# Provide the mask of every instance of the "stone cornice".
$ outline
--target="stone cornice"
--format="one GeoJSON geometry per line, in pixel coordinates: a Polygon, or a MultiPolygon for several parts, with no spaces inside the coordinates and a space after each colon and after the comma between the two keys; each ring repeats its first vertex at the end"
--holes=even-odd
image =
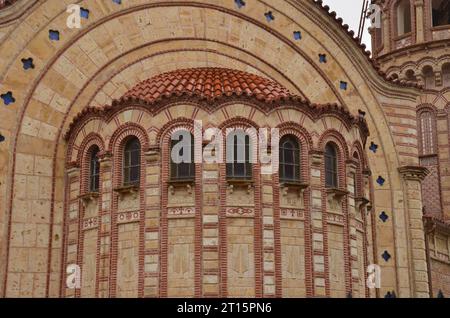
{"type": "Polygon", "coordinates": [[[405,180],[414,180],[423,181],[425,178],[430,172],[427,168],[420,166],[403,166],[399,168],[398,169],[398,170],[405,180]]]}
{"type": "Polygon", "coordinates": [[[327,115],[336,116],[340,118],[348,127],[355,126],[359,128],[361,135],[365,141],[369,135],[367,123],[364,118],[352,115],[348,110],[343,107],[336,104],[317,104],[304,100],[297,96],[291,96],[274,101],[264,101],[260,100],[255,96],[250,96],[233,94],[212,100],[208,100],[194,96],[173,94],[172,96],[163,96],[160,100],[149,102],[132,98],[124,98],[113,101],[111,105],[106,105],[102,107],[85,107],[73,120],[65,134],[65,139],[69,140],[75,130],[91,118],[100,118],[107,120],[120,111],[129,107],[144,108],[154,115],[166,107],[172,105],[176,105],[182,103],[186,103],[194,105],[206,111],[211,112],[215,111],[225,105],[233,103],[242,103],[254,106],[263,112],[267,114],[274,110],[289,107],[298,109],[304,112],[316,120],[322,116],[327,115]]]}

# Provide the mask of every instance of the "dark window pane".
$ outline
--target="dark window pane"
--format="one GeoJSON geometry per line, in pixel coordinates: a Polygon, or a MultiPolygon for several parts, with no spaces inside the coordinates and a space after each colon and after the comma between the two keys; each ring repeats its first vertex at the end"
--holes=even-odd
{"type": "Polygon", "coordinates": [[[124,185],[130,185],[139,183],[140,173],[140,144],[138,138],[132,138],[126,143],[124,151],[124,160],[123,175],[124,185]]]}
{"type": "Polygon", "coordinates": [[[182,179],[187,180],[191,180],[195,178],[194,150],[194,138],[191,133],[191,145],[185,145],[175,154],[175,158],[172,157],[172,150],[174,146],[183,141],[183,135],[180,135],[178,140],[172,140],[171,142],[170,161],[171,177],[173,180],[182,179]],[[190,152],[191,154],[189,162],[185,162],[175,163],[174,160],[178,162],[181,161],[185,151],[190,152]]]}
{"type": "Polygon", "coordinates": [[[280,156],[279,165],[280,163],[280,181],[299,181],[300,177],[300,152],[298,140],[293,136],[288,135],[283,137],[280,141],[280,145],[281,145],[279,150],[280,156]]]}
{"type": "Polygon", "coordinates": [[[99,149],[97,146],[93,146],[89,152],[90,152],[90,159],[89,166],[90,164],[89,179],[89,191],[92,192],[97,192],[99,188],[99,180],[100,168],[99,161],[98,157],[99,149]]]}
{"type": "Polygon", "coordinates": [[[293,180],[294,178],[294,169],[295,169],[293,165],[286,165],[285,168],[285,176],[288,180],[289,179],[293,180]]]}
{"type": "Polygon", "coordinates": [[[135,166],[130,169],[130,183],[135,183],[139,181],[139,167],[137,166],[135,166]]]}
{"type": "Polygon", "coordinates": [[[239,135],[234,135],[233,138],[226,138],[231,143],[227,145],[227,151],[231,151],[234,153],[232,155],[227,152],[227,160],[231,160],[231,162],[227,162],[226,166],[227,177],[232,179],[235,178],[246,179],[250,179],[252,175],[252,164],[250,161],[251,152],[250,154],[250,138],[247,134],[244,138],[237,136],[239,135]]]}
{"type": "Polygon", "coordinates": [[[326,187],[331,188],[337,187],[338,186],[337,177],[337,155],[336,148],[331,144],[327,144],[325,151],[325,167],[326,187]]]}

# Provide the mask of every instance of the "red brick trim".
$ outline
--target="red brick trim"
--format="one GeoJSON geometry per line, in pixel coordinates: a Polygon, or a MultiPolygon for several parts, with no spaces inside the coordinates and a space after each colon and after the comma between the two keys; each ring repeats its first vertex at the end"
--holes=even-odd
{"type": "MultiPolygon", "coordinates": [[[[261,298],[264,293],[263,243],[263,229],[262,231],[263,224],[262,217],[260,164],[256,162],[253,166],[253,179],[255,183],[254,192],[255,214],[253,219],[254,225],[254,244],[255,278],[255,296],[261,298]]],[[[226,187],[227,183],[226,170],[226,163],[219,164],[220,196],[219,225],[219,245],[220,297],[228,297],[228,266],[227,229],[228,223],[226,213],[226,200],[227,194],[226,187]]],[[[226,148],[226,132],[227,128],[245,129],[250,128],[259,129],[258,125],[249,119],[241,117],[236,117],[227,119],[219,125],[219,129],[221,129],[223,134],[223,144],[225,150],[226,148]]],[[[257,154],[257,144],[253,143],[254,154],[257,154]]],[[[226,150],[223,153],[223,160],[226,161],[226,150]]]]}
{"type": "MultiPolygon", "coordinates": [[[[314,297],[314,281],[313,260],[312,235],[311,212],[311,188],[308,187],[304,193],[304,208],[305,212],[304,227],[305,268],[305,277],[306,297],[314,297]]],[[[300,145],[300,161],[301,165],[300,176],[301,180],[310,180],[310,151],[313,147],[313,140],[309,133],[301,126],[293,122],[287,122],[279,125],[280,132],[280,139],[286,135],[292,135],[296,137],[300,145]]],[[[281,243],[281,230],[280,207],[280,193],[278,189],[280,189],[279,173],[273,175],[273,184],[274,226],[275,248],[275,267],[276,297],[282,297],[282,266],[281,243]]]]}
{"type": "MultiPolygon", "coordinates": [[[[108,149],[113,154],[112,177],[112,186],[117,187],[122,185],[122,170],[123,150],[126,140],[131,137],[137,137],[141,145],[141,164],[140,179],[139,198],[140,202],[139,241],[138,286],[137,286],[139,298],[143,296],[145,249],[145,187],[142,185],[145,185],[145,151],[148,147],[148,137],[144,128],[139,125],[132,123],[127,123],[117,128],[112,137],[109,144],[108,149]]],[[[117,268],[118,246],[118,227],[117,220],[119,195],[113,192],[111,207],[111,226],[110,271],[109,297],[116,297],[117,287],[117,268]]]]}
{"type": "MultiPolygon", "coordinates": [[[[160,233],[160,269],[159,292],[160,297],[168,297],[168,292],[168,219],[167,215],[168,211],[168,182],[170,178],[170,138],[172,133],[179,130],[187,130],[194,135],[194,120],[185,118],[177,118],[167,123],[159,130],[155,141],[160,145],[162,154],[161,167],[161,210],[160,233]]],[[[202,164],[195,164],[195,201],[196,213],[195,217],[194,260],[194,278],[195,282],[194,291],[194,297],[198,298],[203,296],[203,279],[202,275],[203,253],[203,237],[202,224],[203,220],[202,205],[202,164]]]]}
{"type": "MultiPolygon", "coordinates": [[[[345,162],[349,159],[348,147],[344,137],[337,131],[333,129],[329,129],[323,133],[319,140],[319,148],[324,150],[327,143],[331,142],[336,146],[338,157],[338,188],[347,189],[346,166],[345,162]]],[[[323,162],[321,169],[322,198],[323,224],[324,251],[325,269],[325,288],[327,297],[331,295],[330,282],[329,257],[328,234],[328,223],[326,218],[327,212],[327,198],[325,184],[325,162],[323,162]]],[[[343,251],[345,263],[345,283],[346,295],[352,291],[351,268],[351,261],[349,251],[350,247],[348,209],[348,200],[343,200],[342,205],[342,209],[344,217],[344,242],[343,251]]]]}

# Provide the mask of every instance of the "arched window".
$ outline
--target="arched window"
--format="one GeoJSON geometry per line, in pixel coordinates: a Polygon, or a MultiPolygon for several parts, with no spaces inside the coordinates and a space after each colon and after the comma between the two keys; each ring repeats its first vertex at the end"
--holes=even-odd
{"type": "Polygon", "coordinates": [[[390,75],[390,77],[392,80],[396,80],[399,79],[399,75],[396,73],[392,73],[394,74],[390,75]]]}
{"type": "Polygon", "coordinates": [[[450,25],[450,1],[448,0],[432,0],[432,15],[433,25],[434,27],[439,26],[450,25]]]}
{"type": "Polygon", "coordinates": [[[232,179],[237,179],[248,180],[252,178],[252,166],[250,158],[251,158],[251,144],[249,135],[241,131],[236,131],[227,135],[227,143],[226,152],[227,161],[226,168],[227,178],[232,179]]]}
{"type": "Polygon", "coordinates": [[[425,66],[422,71],[424,78],[425,82],[425,86],[427,89],[436,87],[435,86],[435,77],[433,69],[431,66],[425,66]]]}
{"type": "Polygon", "coordinates": [[[123,174],[123,182],[124,186],[138,185],[140,180],[140,170],[141,152],[140,141],[135,137],[131,137],[126,143],[124,149],[123,174]]]}
{"type": "Polygon", "coordinates": [[[337,153],[336,146],[332,143],[328,143],[325,148],[325,180],[326,184],[325,184],[327,188],[337,188],[338,186],[338,182],[337,159],[337,153]]]}
{"type": "Polygon", "coordinates": [[[400,0],[397,5],[397,35],[400,36],[411,32],[411,7],[410,0],[400,0]]]}
{"type": "Polygon", "coordinates": [[[413,70],[412,69],[408,69],[410,70],[407,70],[405,74],[406,78],[406,80],[411,81],[416,81],[416,78],[413,70]]]}
{"type": "Polygon", "coordinates": [[[431,111],[424,111],[419,114],[419,120],[421,139],[421,155],[435,154],[436,152],[434,133],[434,116],[431,111]]]}
{"type": "Polygon", "coordinates": [[[100,172],[100,165],[98,155],[99,151],[100,151],[98,146],[95,145],[90,148],[89,152],[89,192],[98,192],[99,190],[100,172]]]}
{"type": "Polygon", "coordinates": [[[186,131],[177,131],[172,135],[171,142],[170,162],[171,162],[170,170],[171,180],[193,180],[195,177],[194,148],[194,138],[190,132],[186,131]]]}
{"type": "Polygon", "coordinates": [[[442,68],[442,78],[443,86],[446,87],[450,87],[450,63],[446,63],[448,64],[444,64],[442,68]]]}
{"type": "Polygon", "coordinates": [[[282,137],[280,141],[279,158],[280,167],[279,169],[280,177],[280,181],[300,181],[300,153],[299,144],[296,138],[290,135],[287,135],[282,137]]]}

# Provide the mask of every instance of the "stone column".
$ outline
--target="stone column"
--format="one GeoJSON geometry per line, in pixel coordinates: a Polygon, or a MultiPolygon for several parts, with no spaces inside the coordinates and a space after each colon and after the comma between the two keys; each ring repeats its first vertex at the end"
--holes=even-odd
{"type": "Polygon", "coordinates": [[[406,205],[409,228],[409,233],[408,237],[409,243],[409,255],[411,266],[412,275],[411,279],[412,283],[412,297],[429,297],[428,272],[426,259],[425,238],[423,222],[421,187],[421,183],[429,172],[426,168],[418,166],[404,166],[399,168],[399,172],[403,176],[406,200],[406,205]]]}
{"type": "Polygon", "coordinates": [[[66,267],[70,264],[75,264],[81,267],[81,265],[77,263],[78,259],[78,250],[79,244],[78,240],[80,215],[80,201],[79,197],[80,193],[80,167],[74,165],[67,171],[68,181],[68,210],[65,227],[66,240],[65,241],[65,267],[63,270],[64,275],[63,284],[63,290],[65,290],[64,297],[75,297],[79,290],[67,288],[66,283],[66,267]]]}
{"type": "Polygon", "coordinates": [[[416,43],[420,43],[424,42],[425,37],[424,26],[424,1],[422,0],[415,0],[414,5],[415,9],[416,29],[416,43]]]}
{"type": "MultiPolygon", "coordinates": [[[[219,186],[219,164],[203,164],[203,171],[202,179],[203,185],[203,238],[202,242],[203,248],[203,266],[203,296],[208,297],[220,297],[219,283],[220,281],[219,277],[220,273],[219,262],[219,211],[220,207],[219,186]]],[[[222,242],[222,244],[226,244],[226,242],[222,242]]]]}
{"type": "Polygon", "coordinates": [[[314,150],[311,153],[311,185],[310,185],[312,197],[311,212],[312,244],[313,256],[312,254],[313,272],[313,295],[321,297],[329,295],[328,264],[327,259],[326,242],[324,236],[324,224],[326,224],[326,219],[324,213],[324,209],[322,197],[322,193],[324,189],[321,176],[321,170],[324,159],[324,155],[322,151],[314,150]]]}
{"type": "Polygon", "coordinates": [[[272,175],[261,175],[262,185],[262,197],[263,231],[263,260],[264,268],[263,285],[264,283],[263,293],[264,297],[274,297],[276,296],[281,297],[281,289],[278,289],[278,296],[277,293],[276,287],[280,287],[280,281],[278,282],[278,286],[276,286],[276,270],[275,249],[274,214],[274,201],[272,175]]]}
{"type": "Polygon", "coordinates": [[[100,158],[100,163],[101,179],[102,183],[101,187],[102,191],[101,198],[101,209],[99,215],[99,237],[100,243],[98,246],[98,258],[97,262],[98,270],[98,274],[96,292],[99,298],[109,298],[110,249],[111,245],[111,213],[112,191],[112,153],[104,153],[100,158]]]}
{"type": "Polygon", "coordinates": [[[145,193],[145,233],[144,238],[145,242],[144,253],[144,283],[143,297],[157,297],[159,294],[159,274],[160,234],[161,193],[160,189],[161,185],[160,166],[161,157],[159,148],[153,145],[145,154],[146,173],[145,184],[146,188],[145,193]]]}

